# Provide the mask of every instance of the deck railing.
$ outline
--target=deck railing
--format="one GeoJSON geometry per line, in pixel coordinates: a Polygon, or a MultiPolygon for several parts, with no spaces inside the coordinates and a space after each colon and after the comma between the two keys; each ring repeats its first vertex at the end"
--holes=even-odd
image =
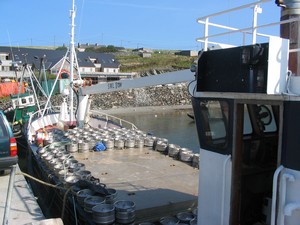
{"type": "MultiPolygon", "coordinates": [[[[257,32],[257,29],[270,27],[293,22],[300,20],[298,17],[293,18],[286,20],[260,25],[258,25],[258,14],[262,13],[262,8],[259,6],[264,3],[270,2],[273,0],[261,0],[256,2],[255,2],[244,5],[234,8],[222,11],[198,18],[197,22],[204,25],[204,36],[197,38],[197,41],[204,43],[203,51],[208,51],[209,44],[216,45],[232,47],[234,46],[227,43],[216,42],[209,40],[216,37],[231,35],[229,34],[241,33],[243,37],[242,45],[246,45],[246,35],[252,35],[252,44],[256,44],[258,36],[267,38],[275,35],[270,35],[257,32]],[[226,14],[242,10],[250,7],[253,11],[253,15],[252,26],[243,28],[238,28],[214,23],[210,22],[212,18],[226,14]],[[224,32],[218,32],[213,34],[209,34],[209,27],[220,28],[226,31],[224,32]]],[[[298,49],[291,49],[290,52],[296,52],[300,51],[299,47],[298,49]]]]}
{"type": "Polygon", "coordinates": [[[102,118],[107,122],[105,123],[112,122],[117,123],[119,125],[123,127],[129,128],[132,129],[138,129],[134,124],[130,122],[115,116],[104,113],[104,112],[92,110],[91,113],[92,115],[96,115],[101,118],[102,118]]]}
{"type": "MultiPolygon", "coordinates": [[[[94,115],[98,115],[96,116],[104,120],[106,123],[107,124],[110,122],[116,123],[116,124],[121,126],[124,127],[132,129],[138,129],[134,124],[130,122],[112,115],[110,115],[100,111],[91,110],[91,114],[94,115]]],[[[59,113],[60,109],[60,107],[58,106],[52,106],[45,109],[46,114],[48,112],[55,113],[59,113]]],[[[30,124],[33,119],[38,117],[41,116],[41,111],[37,111],[33,113],[30,116],[28,124],[30,124]]]]}

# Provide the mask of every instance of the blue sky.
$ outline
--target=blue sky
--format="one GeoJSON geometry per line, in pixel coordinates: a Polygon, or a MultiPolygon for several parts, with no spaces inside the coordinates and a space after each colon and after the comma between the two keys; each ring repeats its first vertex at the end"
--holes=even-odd
{"type": "MultiPolygon", "coordinates": [[[[207,0],[205,4],[203,0],[101,0],[75,0],[77,14],[75,20],[76,25],[75,32],[75,43],[94,43],[119,46],[130,48],[143,47],[155,49],[193,49],[198,50],[202,47],[201,43],[196,42],[196,38],[203,36],[203,26],[196,22],[197,18],[229,8],[239,6],[243,3],[250,3],[255,1],[243,0],[207,0]]],[[[0,46],[61,46],[69,43],[70,24],[69,13],[71,6],[71,0],[0,0],[0,46]]],[[[262,5],[263,9],[263,14],[259,15],[259,24],[271,21],[276,21],[280,19],[280,10],[272,0],[271,2],[262,5]]],[[[248,17],[247,25],[245,22],[247,15],[252,11],[248,10],[242,12],[218,18],[215,22],[222,20],[231,26],[252,25],[248,17]]],[[[269,31],[273,34],[278,34],[279,28],[269,31]]],[[[229,38],[225,41],[232,42],[236,42],[235,38],[229,38]]]]}

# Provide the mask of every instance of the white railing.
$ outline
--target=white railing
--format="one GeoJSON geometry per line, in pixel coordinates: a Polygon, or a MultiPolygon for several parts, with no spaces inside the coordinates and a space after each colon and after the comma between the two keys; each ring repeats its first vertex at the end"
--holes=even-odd
{"type": "Polygon", "coordinates": [[[115,116],[104,113],[104,112],[92,110],[91,113],[92,115],[96,115],[104,119],[107,123],[111,121],[114,122],[123,127],[126,127],[132,129],[136,129],[134,130],[138,129],[134,124],[130,122],[115,116]]]}
{"type": "MultiPolygon", "coordinates": [[[[247,44],[246,43],[246,35],[252,35],[252,44],[256,44],[257,40],[257,36],[264,37],[270,37],[275,35],[270,35],[257,32],[257,29],[270,27],[293,22],[300,20],[299,17],[281,21],[266,24],[262,25],[257,25],[258,23],[257,19],[258,19],[257,15],[263,11],[260,5],[264,3],[271,2],[271,0],[261,0],[259,1],[223,11],[198,18],[197,22],[204,25],[204,36],[196,39],[199,43],[200,42],[204,43],[204,51],[207,51],[209,44],[215,45],[226,46],[233,46],[226,43],[216,42],[211,41],[210,39],[217,37],[231,35],[229,34],[241,33],[243,37],[243,45],[247,44]],[[212,18],[226,14],[242,10],[249,8],[253,9],[252,26],[244,28],[238,28],[214,23],[210,22],[212,18]],[[219,28],[224,32],[215,33],[210,35],[209,32],[209,27],[219,28]]],[[[292,49],[291,52],[300,51],[300,49],[292,49]]]]}
{"type": "MultiPolygon", "coordinates": [[[[91,110],[91,115],[95,115],[100,118],[104,120],[108,125],[109,122],[113,122],[123,127],[127,127],[128,128],[137,130],[138,129],[134,124],[130,122],[115,116],[107,114],[103,112],[94,110],[91,110]]],[[[58,106],[54,106],[44,109],[47,115],[47,112],[58,113],[59,113],[60,109],[60,107],[58,106]]],[[[40,116],[42,116],[41,113],[43,112],[39,111],[33,112],[30,116],[28,124],[31,124],[32,120],[40,116]]]]}

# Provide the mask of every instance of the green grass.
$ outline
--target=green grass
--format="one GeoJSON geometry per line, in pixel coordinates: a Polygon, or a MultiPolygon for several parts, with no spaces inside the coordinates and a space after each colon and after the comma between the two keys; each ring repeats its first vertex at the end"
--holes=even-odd
{"type": "Polygon", "coordinates": [[[117,55],[116,58],[120,63],[121,65],[121,72],[139,72],[147,70],[156,69],[161,69],[159,70],[168,69],[186,69],[190,68],[191,65],[195,59],[195,57],[180,56],[172,54],[166,54],[156,53],[151,56],[152,57],[146,58],[142,58],[141,56],[135,55],[131,55],[123,56],[117,55]]]}

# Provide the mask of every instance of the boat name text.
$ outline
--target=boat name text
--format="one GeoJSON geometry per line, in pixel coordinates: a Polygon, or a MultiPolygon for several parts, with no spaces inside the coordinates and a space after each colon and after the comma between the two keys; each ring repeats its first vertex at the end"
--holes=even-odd
{"type": "Polygon", "coordinates": [[[122,87],[122,82],[116,82],[112,83],[108,83],[108,89],[118,89],[122,87]]]}

